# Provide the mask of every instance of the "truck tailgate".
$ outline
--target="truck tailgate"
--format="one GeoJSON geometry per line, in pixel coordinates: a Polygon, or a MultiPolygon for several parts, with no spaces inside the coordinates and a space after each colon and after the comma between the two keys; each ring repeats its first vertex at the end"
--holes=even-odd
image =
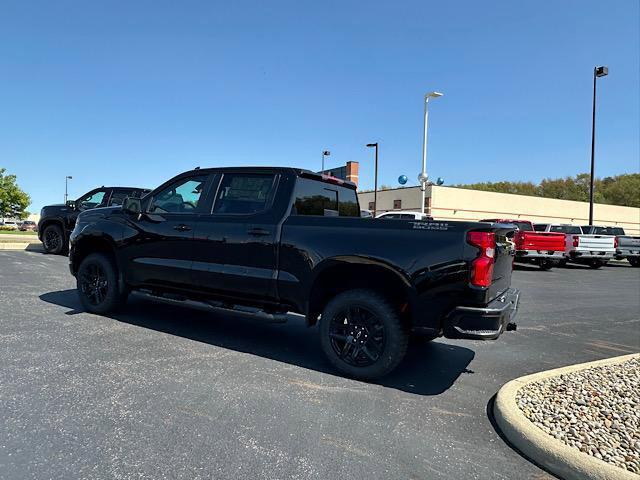
{"type": "Polygon", "coordinates": [[[640,236],[618,236],[618,246],[620,247],[636,249],[640,249],[640,236]]]}
{"type": "Polygon", "coordinates": [[[520,231],[515,237],[517,250],[557,251],[565,251],[565,236],[563,233],[547,232],[542,232],[520,231]]]}
{"type": "Polygon", "coordinates": [[[607,235],[597,235],[593,234],[591,235],[583,234],[578,236],[579,241],[578,246],[578,250],[599,251],[615,251],[614,245],[615,241],[615,237],[607,235]]]}

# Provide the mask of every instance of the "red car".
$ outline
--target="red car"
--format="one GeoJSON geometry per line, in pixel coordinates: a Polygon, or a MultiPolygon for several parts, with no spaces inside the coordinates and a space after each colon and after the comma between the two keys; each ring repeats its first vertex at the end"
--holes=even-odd
{"type": "Polygon", "coordinates": [[[486,219],[481,221],[485,222],[514,224],[517,228],[513,238],[515,244],[516,254],[515,262],[524,263],[532,263],[537,265],[543,270],[548,270],[559,263],[564,258],[565,248],[565,236],[563,233],[547,232],[540,232],[534,231],[533,223],[527,220],[517,219],[486,219]]]}
{"type": "Polygon", "coordinates": [[[37,224],[33,221],[25,220],[27,221],[23,221],[19,227],[20,232],[21,231],[31,231],[36,232],[37,230],[37,224]]]}

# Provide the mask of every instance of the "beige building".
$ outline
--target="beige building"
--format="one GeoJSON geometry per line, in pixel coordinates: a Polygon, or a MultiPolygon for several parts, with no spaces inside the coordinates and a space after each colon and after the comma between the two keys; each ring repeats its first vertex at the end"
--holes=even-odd
{"type": "MultiPolygon", "coordinates": [[[[577,225],[588,224],[589,203],[582,202],[490,192],[439,186],[426,187],[425,211],[437,219],[450,220],[479,220],[484,218],[527,219],[537,223],[567,223],[577,225]]],[[[623,227],[628,234],[640,234],[640,208],[600,204],[595,204],[594,209],[594,224],[623,227]]],[[[420,211],[421,193],[419,186],[379,191],[377,197],[378,213],[393,210],[401,210],[420,211]]],[[[373,210],[374,192],[358,193],[361,208],[373,210]]]]}

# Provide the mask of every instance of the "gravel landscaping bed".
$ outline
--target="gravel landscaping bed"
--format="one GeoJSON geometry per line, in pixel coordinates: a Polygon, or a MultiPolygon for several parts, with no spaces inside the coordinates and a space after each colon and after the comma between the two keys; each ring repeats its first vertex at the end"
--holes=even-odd
{"type": "Polygon", "coordinates": [[[640,475],[640,358],[635,358],[620,364],[595,367],[531,383],[520,389],[516,397],[519,407],[528,419],[545,432],[568,445],[604,461],[640,475]]]}

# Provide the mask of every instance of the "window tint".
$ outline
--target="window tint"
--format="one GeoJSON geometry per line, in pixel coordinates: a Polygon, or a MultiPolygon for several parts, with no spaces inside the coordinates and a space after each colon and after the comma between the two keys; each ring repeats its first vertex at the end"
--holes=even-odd
{"type": "Polygon", "coordinates": [[[83,210],[91,209],[100,206],[105,199],[105,195],[106,191],[101,189],[100,191],[94,192],[81,198],[78,202],[78,207],[83,210]]]}
{"type": "Polygon", "coordinates": [[[109,203],[110,206],[117,205],[122,205],[125,198],[129,196],[134,196],[125,191],[113,191],[110,198],[109,203]]]}
{"type": "Polygon", "coordinates": [[[561,225],[553,225],[549,228],[550,232],[555,232],[571,234],[582,234],[582,232],[581,228],[577,226],[561,225]]]}
{"type": "Polygon", "coordinates": [[[360,211],[355,190],[339,186],[304,178],[299,178],[296,184],[296,188],[294,196],[295,200],[292,213],[300,215],[338,216],[360,217],[360,211]]]}
{"type": "Polygon", "coordinates": [[[338,190],[333,186],[325,183],[304,178],[299,178],[296,183],[295,198],[293,209],[293,214],[302,215],[338,216],[338,190]]]}
{"type": "Polygon", "coordinates": [[[153,196],[148,211],[151,213],[195,213],[207,179],[207,175],[201,175],[196,177],[184,178],[170,185],[153,196]]]}
{"type": "Polygon", "coordinates": [[[355,190],[350,188],[342,187],[338,187],[339,201],[339,216],[358,217],[359,215],[359,206],[357,198],[357,194],[355,190]]]}
{"type": "Polygon", "coordinates": [[[531,224],[530,224],[527,222],[522,222],[514,221],[516,222],[511,222],[513,223],[517,226],[519,230],[524,231],[532,231],[531,224]]]}
{"type": "Polygon", "coordinates": [[[266,209],[268,200],[272,192],[274,183],[274,176],[269,174],[224,174],[223,178],[217,193],[213,213],[224,214],[251,214],[260,212],[266,209]]]}

